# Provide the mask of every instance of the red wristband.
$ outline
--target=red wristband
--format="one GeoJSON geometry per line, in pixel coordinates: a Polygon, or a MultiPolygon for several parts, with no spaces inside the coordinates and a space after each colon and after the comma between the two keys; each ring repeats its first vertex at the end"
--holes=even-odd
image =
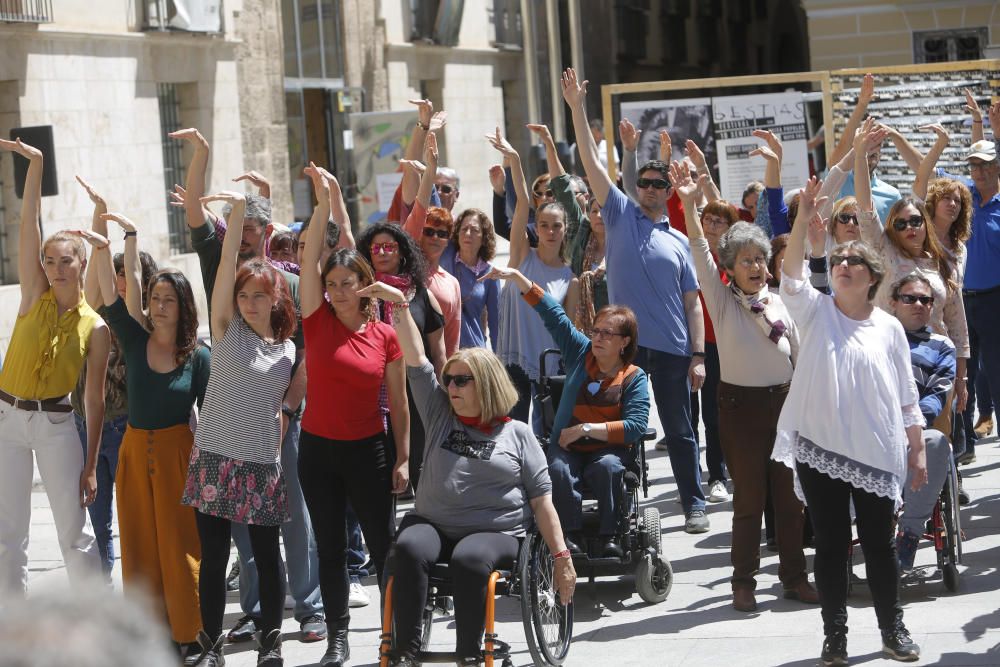
{"type": "Polygon", "coordinates": [[[553,558],[556,559],[571,558],[571,553],[569,549],[565,549],[553,555],[553,558]]]}

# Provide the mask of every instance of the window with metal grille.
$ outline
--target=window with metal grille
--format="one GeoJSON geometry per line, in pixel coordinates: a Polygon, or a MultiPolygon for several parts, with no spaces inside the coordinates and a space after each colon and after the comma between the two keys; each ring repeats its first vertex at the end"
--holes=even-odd
{"type": "MultiPolygon", "coordinates": [[[[161,83],[157,85],[164,170],[165,193],[172,191],[175,184],[185,184],[186,166],[182,158],[182,142],[168,137],[168,133],[182,129],[180,118],[180,106],[177,84],[161,83]]],[[[171,254],[191,253],[191,248],[184,210],[170,205],[170,196],[166,193],[169,243],[171,254]]]]}
{"type": "Polygon", "coordinates": [[[493,7],[493,17],[495,29],[495,39],[493,43],[497,48],[507,50],[521,50],[523,41],[522,34],[522,20],[520,0],[494,0],[493,7]]]}
{"type": "Polygon", "coordinates": [[[984,47],[988,40],[986,27],[938,31],[914,31],[913,38],[914,62],[919,63],[928,63],[971,60],[976,60],[984,57],[984,47]]]}
{"type": "Polygon", "coordinates": [[[53,21],[52,0],[0,0],[0,22],[48,23],[53,21]]]}

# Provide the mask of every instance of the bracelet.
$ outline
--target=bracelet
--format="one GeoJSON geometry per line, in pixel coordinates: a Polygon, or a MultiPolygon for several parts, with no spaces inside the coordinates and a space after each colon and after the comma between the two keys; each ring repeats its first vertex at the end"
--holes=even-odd
{"type": "Polygon", "coordinates": [[[411,306],[409,301],[404,301],[402,302],[391,302],[394,308],[398,308],[407,309],[411,306]]]}
{"type": "Polygon", "coordinates": [[[126,240],[130,237],[137,237],[137,231],[133,230],[134,231],[127,231],[124,233],[124,237],[126,240]]]}
{"type": "Polygon", "coordinates": [[[977,124],[981,124],[983,123],[983,119],[975,120],[976,119],[972,120],[972,123],[977,124]]]}
{"type": "Polygon", "coordinates": [[[553,555],[553,558],[557,560],[560,559],[566,559],[571,558],[571,551],[567,548],[553,555]]]}
{"type": "Polygon", "coordinates": [[[703,352],[692,352],[690,356],[695,357],[706,358],[706,353],[702,351],[703,352]]]}
{"type": "Polygon", "coordinates": [[[289,419],[294,418],[297,413],[297,410],[293,409],[286,405],[282,404],[281,411],[284,415],[288,417],[289,419]]]}
{"type": "Polygon", "coordinates": [[[422,123],[418,120],[416,124],[417,126],[418,127],[425,131],[429,131],[429,124],[426,124],[426,125],[422,123]]]}

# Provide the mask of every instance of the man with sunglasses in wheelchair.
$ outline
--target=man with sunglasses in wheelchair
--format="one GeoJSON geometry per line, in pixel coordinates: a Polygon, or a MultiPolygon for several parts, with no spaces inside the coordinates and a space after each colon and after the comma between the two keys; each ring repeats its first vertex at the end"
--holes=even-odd
{"type": "MultiPolygon", "coordinates": [[[[891,293],[893,313],[902,324],[910,346],[913,375],[918,389],[920,407],[927,424],[932,425],[947,408],[956,375],[956,348],[947,337],[933,333],[928,329],[934,298],[930,283],[916,272],[905,276],[893,285],[891,293]]],[[[926,454],[928,483],[915,492],[911,487],[909,478],[905,486],[905,508],[899,520],[896,541],[897,555],[902,573],[912,570],[916,553],[926,522],[930,519],[949,472],[951,451],[948,440],[941,431],[928,428],[923,431],[926,454]]]]}

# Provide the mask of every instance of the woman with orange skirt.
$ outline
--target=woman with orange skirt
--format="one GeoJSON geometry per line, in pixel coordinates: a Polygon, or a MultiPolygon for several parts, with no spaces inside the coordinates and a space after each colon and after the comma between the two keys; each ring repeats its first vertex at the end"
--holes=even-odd
{"type": "MultiPolygon", "coordinates": [[[[180,504],[194,438],[189,423],[193,404],[203,402],[210,368],[210,352],[197,341],[198,316],[190,283],[180,271],[165,269],[154,274],[148,287],[149,312],[141,323],[129,311],[117,292],[110,252],[96,260],[106,317],[125,355],[128,402],[128,424],[120,450],[116,482],[124,590],[145,588],[159,604],[172,636],[186,658],[193,662],[200,653],[196,639],[201,628],[198,587],[201,550],[193,509],[180,504]]],[[[136,251],[136,228],[127,218],[113,213],[104,215],[124,228],[126,264],[136,251]]],[[[98,234],[84,233],[97,247],[106,243],[98,234]]],[[[138,286],[128,286],[125,291],[138,290],[138,286]]]]}

